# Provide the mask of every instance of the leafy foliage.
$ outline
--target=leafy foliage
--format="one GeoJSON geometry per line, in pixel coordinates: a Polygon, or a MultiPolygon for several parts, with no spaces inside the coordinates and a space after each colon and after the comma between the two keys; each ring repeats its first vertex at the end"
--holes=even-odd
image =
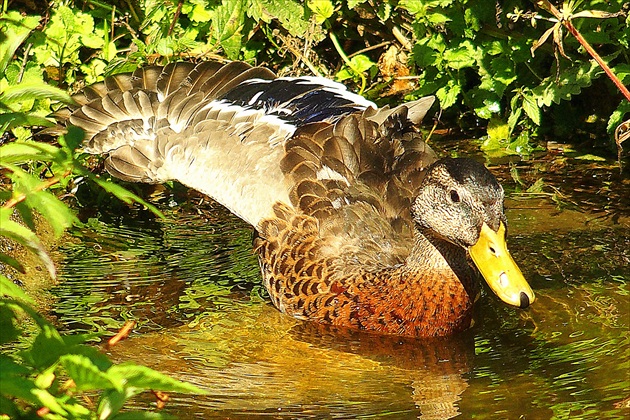
{"type": "MultiPolygon", "coordinates": [[[[10,418],[19,418],[37,413],[47,418],[97,419],[115,419],[128,399],[146,390],[158,390],[170,392],[195,393],[203,392],[198,388],[178,381],[145,367],[129,363],[115,365],[96,349],[83,343],[95,337],[85,336],[63,336],[49,323],[26,304],[16,299],[29,299],[7,279],[2,276],[0,282],[4,298],[0,299],[0,322],[3,326],[0,338],[0,343],[8,343],[17,340],[21,333],[17,325],[23,322],[24,313],[37,324],[38,331],[30,347],[11,356],[0,354],[0,416],[4,415],[10,418]],[[83,391],[101,391],[95,410],[86,406],[83,391]]],[[[136,412],[136,418],[144,414],[136,412]]]]}
{"type": "MultiPolygon", "coordinates": [[[[0,144],[0,235],[19,243],[39,257],[52,277],[56,270],[35,230],[38,217],[48,222],[56,236],[79,221],[59,195],[72,195],[82,185],[96,185],[127,203],[135,202],[157,211],[129,191],[85,169],[85,157],[77,152],[83,133],[71,128],[60,138],[33,137],[33,132],[43,126],[60,133],[51,114],[73,101],[68,92],[103,79],[105,75],[131,70],[146,64],[225,57],[267,65],[282,74],[312,73],[355,84],[355,89],[380,102],[408,100],[431,94],[438,96],[446,125],[485,130],[485,153],[529,155],[537,147],[533,140],[551,136],[569,137],[583,130],[601,138],[605,129],[611,136],[630,113],[630,107],[574,38],[563,33],[562,21],[522,0],[499,2],[487,0],[406,0],[379,2],[372,0],[156,0],[100,2],[79,0],[72,2],[5,2],[0,17],[0,124],[3,134],[0,144]]],[[[199,391],[137,365],[115,365],[73,336],[62,336],[27,304],[32,300],[8,278],[0,274],[0,343],[13,343],[20,335],[18,316],[25,314],[35,322],[39,332],[26,350],[12,355],[0,354],[0,413],[13,417],[32,414],[42,406],[49,418],[115,418],[126,400],[144,389],[156,388],[179,392],[199,391]],[[95,409],[86,408],[77,396],[96,390],[102,391],[95,409]],[[60,374],[72,380],[62,384],[60,374]]],[[[579,3],[566,1],[561,9],[626,86],[630,83],[630,19],[621,2],[586,0],[579,3]]],[[[0,251],[0,264],[24,272],[23,262],[0,251]]]]}
{"type": "MultiPolygon", "coordinates": [[[[186,59],[202,59],[224,56],[230,59],[244,59],[275,67],[281,72],[310,72],[357,83],[357,89],[370,98],[393,95],[410,99],[430,94],[438,96],[446,125],[460,124],[462,128],[486,127],[489,121],[499,118],[510,126],[510,135],[536,137],[577,132],[575,125],[590,132],[607,129],[610,136],[626,116],[627,103],[603,76],[603,72],[573,38],[565,35],[559,22],[545,10],[532,8],[532,3],[516,0],[499,4],[493,1],[450,0],[379,2],[364,0],[229,0],[221,2],[201,0],[145,0],[135,4],[120,2],[113,7],[102,2],[89,2],[89,7],[72,6],[56,3],[49,9],[43,26],[27,37],[37,24],[37,17],[10,11],[1,19],[16,49],[25,39],[31,47],[23,62],[4,59],[9,67],[0,87],[6,99],[15,98],[21,89],[43,85],[42,75],[50,84],[61,86],[95,82],[105,74],[129,70],[147,63],[186,59]],[[398,50],[396,71],[387,70],[386,53],[391,46],[398,50]],[[567,108],[566,101],[571,101],[572,118],[560,118],[567,108]],[[14,87],[17,74],[26,85],[20,88],[14,87]],[[402,78],[409,78],[402,88],[396,86],[402,78]]],[[[621,3],[591,0],[578,3],[566,2],[560,9],[598,50],[623,83],[628,84],[630,21],[621,3]]],[[[52,104],[39,100],[36,115],[45,116],[52,104]]],[[[15,115],[11,129],[30,121],[15,115]]],[[[29,135],[18,130],[16,137],[29,135]]]]}
{"type": "MultiPolygon", "coordinates": [[[[0,44],[0,65],[4,71],[0,84],[1,124],[5,133],[10,129],[17,139],[0,146],[0,170],[3,178],[0,188],[0,238],[13,241],[34,253],[43,263],[51,277],[55,277],[55,266],[43,244],[36,234],[36,220],[41,219],[49,224],[55,236],[59,237],[66,228],[79,223],[73,211],[54,193],[67,191],[82,180],[94,183],[125,202],[138,202],[160,214],[156,209],[125,189],[98,177],[86,169],[80,162],[76,150],[83,138],[83,131],[70,126],[65,135],[57,138],[57,145],[31,140],[30,126],[54,126],[47,116],[55,102],[71,103],[72,99],[66,92],[45,82],[39,64],[26,61],[25,65],[11,59],[40,19],[11,12],[4,15],[2,22],[4,38],[0,44]]],[[[132,364],[115,365],[95,349],[82,343],[95,337],[71,335],[63,336],[30,306],[35,301],[4,274],[0,274],[0,412],[0,418],[42,417],[47,418],[107,419],[127,416],[118,414],[128,399],[146,390],[197,393],[201,390],[144,367],[132,364]],[[21,327],[27,316],[38,328],[32,340],[28,341],[21,327]],[[97,404],[92,408],[86,403],[84,391],[100,391],[97,404]],[[24,350],[7,354],[6,350],[19,343],[24,350]]],[[[46,40],[60,48],[48,51],[33,49],[33,53],[47,63],[65,64],[74,60],[79,64],[78,51],[89,43],[93,46],[101,44],[84,32],[72,31],[80,27],[89,28],[92,16],[84,14],[75,14],[71,9],[60,7],[51,27],[57,33],[46,40]]],[[[23,273],[26,269],[19,260],[1,251],[0,263],[23,273]]],[[[147,417],[143,412],[135,416],[147,417]]]]}

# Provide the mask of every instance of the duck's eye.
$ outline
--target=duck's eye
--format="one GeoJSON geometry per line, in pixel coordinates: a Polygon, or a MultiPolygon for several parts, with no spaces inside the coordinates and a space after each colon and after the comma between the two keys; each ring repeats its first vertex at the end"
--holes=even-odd
{"type": "Polygon", "coordinates": [[[450,198],[452,202],[456,203],[460,201],[460,197],[456,190],[451,190],[449,194],[450,194],[450,198]]]}

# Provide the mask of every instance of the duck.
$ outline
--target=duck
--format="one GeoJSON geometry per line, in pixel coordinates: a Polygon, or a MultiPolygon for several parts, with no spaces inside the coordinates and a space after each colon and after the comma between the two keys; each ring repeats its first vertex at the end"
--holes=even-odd
{"type": "Polygon", "coordinates": [[[112,75],[74,95],[76,104],[63,119],[86,132],[82,150],[105,157],[105,169],[113,176],[129,182],[160,183],[175,180],[212,198],[254,228],[253,250],[258,256],[262,281],[274,306],[283,313],[301,320],[388,335],[412,337],[446,336],[468,329],[473,322],[473,306],[481,291],[479,273],[502,302],[521,309],[533,304],[535,295],[506,247],[507,222],[504,210],[504,190],[485,165],[469,158],[439,157],[424,140],[418,127],[436,99],[431,96],[393,106],[379,107],[341,84],[319,76],[279,77],[267,68],[238,61],[228,62],[207,61],[198,63],[182,62],[141,67],[132,72],[112,75]]]}

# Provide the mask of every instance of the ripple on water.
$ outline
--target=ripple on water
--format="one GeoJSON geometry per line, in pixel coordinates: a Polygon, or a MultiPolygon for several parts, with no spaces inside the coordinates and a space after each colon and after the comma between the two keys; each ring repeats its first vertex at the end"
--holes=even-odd
{"type": "MultiPolygon", "coordinates": [[[[508,308],[486,293],[477,306],[475,328],[459,337],[440,340],[406,340],[327,328],[291,319],[272,308],[261,289],[257,262],[251,250],[251,231],[223,210],[215,209],[198,214],[169,213],[164,221],[123,218],[120,223],[97,223],[61,250],[65,254],[58,286],[52,292],[59,298],[54,313],[69,330],[115,330],[129,317],[140,322],[132,337],[110,350],[115,360],[134,360],[206,388],[208,396],[172,396],[166,411],[184,418],[248,418],[254,415],[281,417],[351,418],[372,416],[450,418],[460,414],[462,418],[627,418],[630,412],[619,403],[630,395],[630,297],[627,251],[630,247],[627,226],[601,225],[596,228],[555,223],[561,233],[536,228],[536,223],[552,223],[553,215],[536,215],[512,229],[510,248],[537,292],[537,302],[526,311],[508,308]]],[[[151,397],[141,397],[133,403],[138,407],[149,406],[151,397]]]]}

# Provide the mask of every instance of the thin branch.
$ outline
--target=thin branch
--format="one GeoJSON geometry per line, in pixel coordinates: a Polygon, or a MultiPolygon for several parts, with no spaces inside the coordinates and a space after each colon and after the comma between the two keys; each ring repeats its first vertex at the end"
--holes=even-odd
{"type": "MultiPolygon", "coordinates": [[[[42,191],[58,183],[63,179],[69,176],[73,171],[66,171],[61,177],[57,176],[53,177],[42,182],[33,189],[32,192],[37,192],[42,191]]],[[[12,208],[23,201],[27,198],[26,194],[21,193],[13,197],[4,203],[3,208],[12,208]]]]}

